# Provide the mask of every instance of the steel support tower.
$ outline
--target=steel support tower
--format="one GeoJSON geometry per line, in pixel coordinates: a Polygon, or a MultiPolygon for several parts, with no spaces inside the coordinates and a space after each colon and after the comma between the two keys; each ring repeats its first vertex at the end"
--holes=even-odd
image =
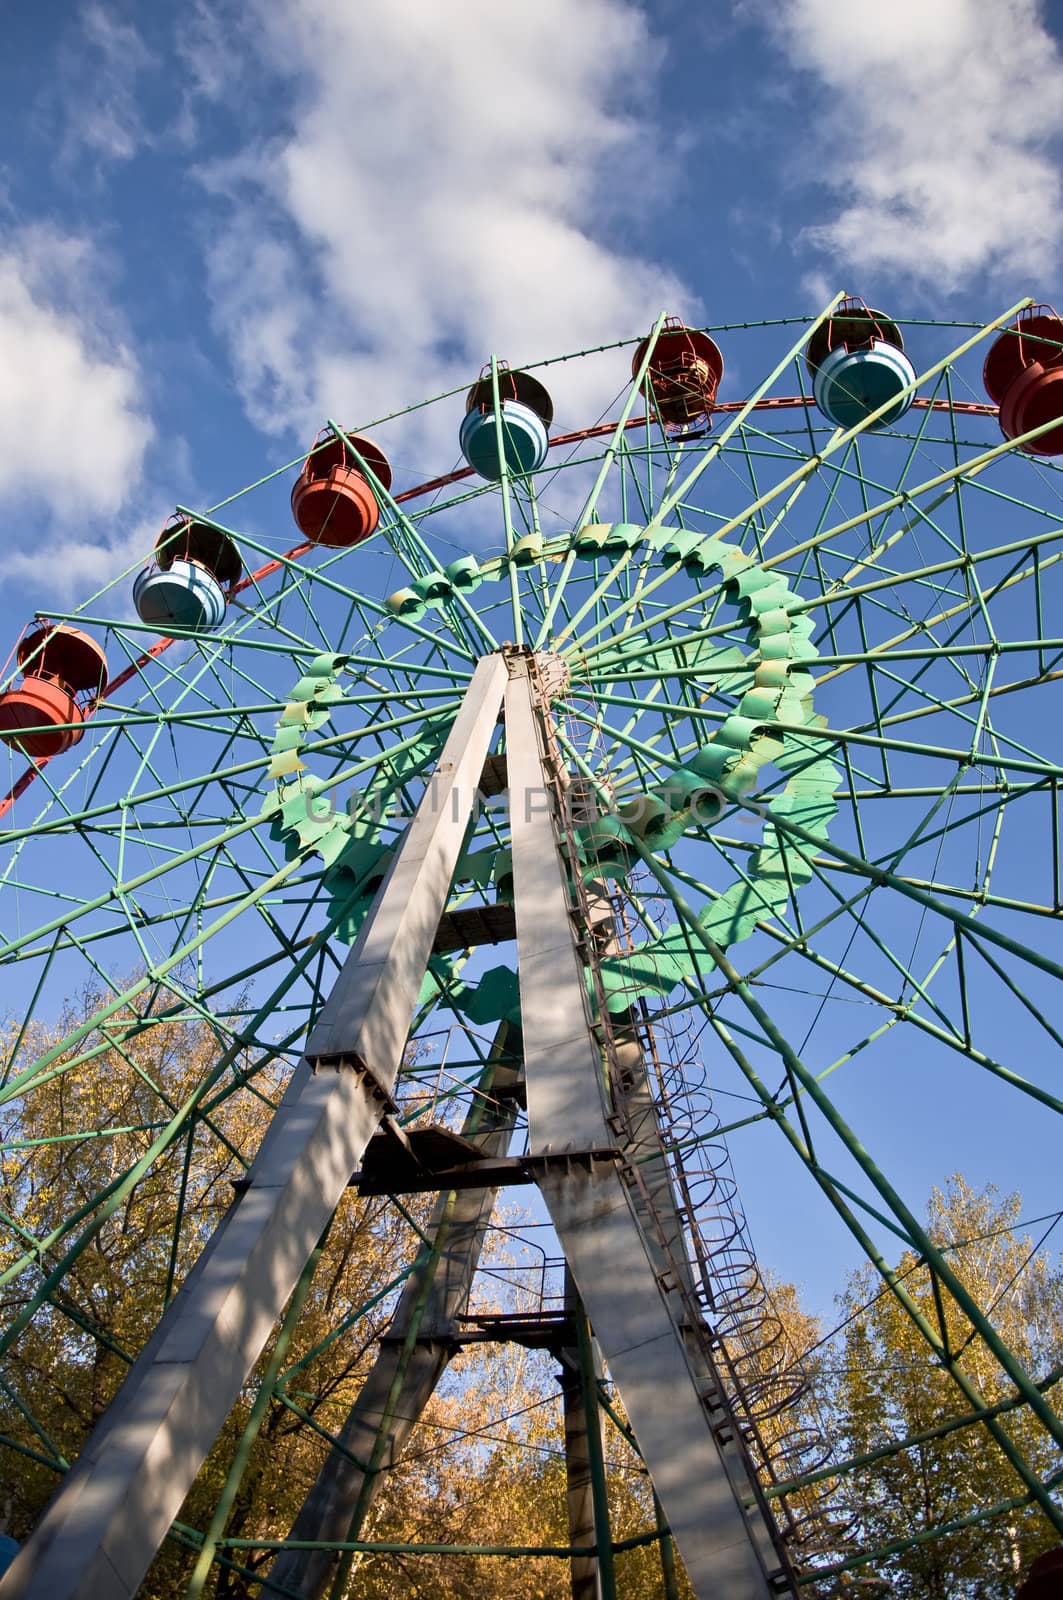
{"type": "MultiPolygon", "coordinates": [[[[612,1031],[589,1007],[585,969],[595,961],[594,917],[574,903],[566,870],[564,769],[555,749],[547,686],[554,665],[523,649],[506,647],[480,659],[435,772],[357,939],[307,1040],[305,1050],[245,1182],[100,1424],[0,1586],[0,1600],[125,1600],[134,1595],[373,1136],[382,1125],[403,1145],[392,1096],[418,996],[502,712],[510,809],[522,1039],[501,1029],[490,1061],[493,1113],[465,1129],[479,1147],[463,1176],[439,1182],[432,1260],[411,1277],[379,1359],[341,1436],[368,1464],[363,1472],[330,1457],[293,1530],[293,1536],[342,1542],[365,1514],[382,1471],[394,1461],[455,1346],[457,1315],[466,1300],[520,1100],[527,1100],[530,1171],[547,1206],[571,1276],[565,1315],[549,1335],[562,1366],[571,1536],[598,1549],[573,1564],[573,1594],[590,1600],[611,1557],[601,1485],[597,1351],[615,1385],[668,1527],[700,1600],[761,1600],[796,1592],[795,1579],[716,1369],[710,1331],[696,1313],[678,1208],[668,1182],[637,1034],[612,1031]]],[[[271,1575],[307,1596],[320,1594],[339,1565],[333,1553],[287,1551],[271,1575]]]]}

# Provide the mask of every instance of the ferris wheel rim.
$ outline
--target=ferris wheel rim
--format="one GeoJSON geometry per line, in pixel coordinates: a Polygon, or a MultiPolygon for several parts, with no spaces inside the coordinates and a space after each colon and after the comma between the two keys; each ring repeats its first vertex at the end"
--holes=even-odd
{"type": "MultiPolygon", "coordinates": [[[[809,396],[783,396],[779,397],[766,397],[760,400],[726,402],[715,409],[732,415],[748,406],[751,410],[760,411],[810,409],[812,402],[809,396]]],[[[243,593],[255,582],[297,564],[302,556],[315,547],[304,541],[283,555],[272,558],[243,580],[237,592],[243,593]]],[[[943,401],[927,398],[915,401],[918,408],[928,411],[949,412],[957,416],[972,415],[989,419],[996,414],[996,407],[980,403],[943,401]]],[[[177,635],[172,638],[165,636],[133,662],[108,686],[108,694],[115,692],[135,677],[173,643],[179,642],[182,636],[177,635]]],[[[395,496],[396,501],[402,503],[418,500],[442,487],[474,476],[471,468],[463,468],[447,476],[427,480],[395,496]]],[[[600,423],[570,434],[560,434],[550,441],[551,448],[585,441],[594,437],[605,437],[615,432],[617,423],[600,423]]],[[[908,580],[914,584],[928,569],[928,562],[922,566],[910,565],[906,571],[888,570],[880,580],[883,585],[892,584],[899,586],[908,580]]],[[[843,726],[835,728],[827,726],[821,735],[826,739],[835,738],[857,745],[861,742],[859,728],[843,726]]],[[[942,747],[920,746],[915,753],[931,756],[941,760],[944,753],[958,761],[965,753],[958,748],[943,753],[942,747]]],[[[565,554],[567,534],[557,534],[551,547],[551,539],[546,539],[542,548],[551,556],[565,554]]],[[[411,699],[411,721],[431,703],[423,694],[420,699],[411,699]]],[[[647,427],[647,417],[630,418],[624,425],[625,429],[633,430],[647,427]]],[[[882,659],[895,665],[904,657],[903,646],[894,652],[885,651],[882,659]]],[[[847,665],[842,651],[840,659],[833,663],[834,672],[842,672],[847,665]]],[[[573,623],[572,634],[572,653],[574,661],[578,658],[576,630],[573,623]]],[[[599,668],[599,678],[609,678],[609,663],[607,658],[599,668]]],[[[1027,646],[1047,648],[1053,642],[1042,637],[1027,646]]],[[[1029,764],[1032,773],[1044,772],[1045,762],[1035,761],[1029,764]]],[[[771,559],[783,565],[789,558],[789,552],[784,550],[771,559]]],[[[997,750],[997,764],[1002,771],[1007,764],[1007,751],[1003,755],[997,750]]],[[[457,683],[461,676],[460,665],[454,667],[452,658],[451,673],[453,682],[457,683]]],[[[1046,914],[1058,915],[1058,908],[1040,907],[1046,914]]],[[[1020,770],[1023,758],[1019,756],[1011,765],[1016,770],[1020,770]]],[[[34,764],[27,782],[32,782],[39,768],[34,764]]],[[[608,637],[610,622],[605,622],[601,631],[608,637]]],[[[299,647],[304,654],[309,653],[311,646],[307,643],[299,647]]],[[[494,490],[492,486],[481,490],[486,497],[494,490]]],[[[1035,910],[1032,904],[1017,909],[1035,910]]],[[[387,619],[381,619],[380,628],[387,626],[387,619]]],[[[874,581],[879,581],[874,570],[870,576],[874,581]]],[[[490,557],[485,564],[502,558],[490,557]]],[[[1019,539],[1018,544],[1024,546],[1029,542],[1019,539]]],[[[878,887],[887,888],[884,878],[878,887]]],[[[653,656],[632,659],[653,660],[653,656]]],[[[976,916],[983,907],[975,907],[976,916]]],[[[8,802],[16,797],[13,790],[8,802]]],[[[645,636],[648,641],[652,636],[648,631],[645,636]]],[[[853,661],[853,669],[861,663],[853,661]]],[[[854,779],[850,787],[856,787],[854,779]]],[[[1052,1109],[1060,1110],[1058,1105],[1052,1109]]],[[[318,904],[322,903],[319,895],[318,904]]]]}

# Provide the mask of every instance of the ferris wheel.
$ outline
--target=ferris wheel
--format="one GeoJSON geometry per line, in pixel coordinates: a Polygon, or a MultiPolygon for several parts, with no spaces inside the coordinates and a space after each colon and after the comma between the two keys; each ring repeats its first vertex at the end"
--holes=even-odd
{"type": "Polygon", "coordinates": [[[67,1470],[12,1361],[35,1328],[61,1321],[88,1352],[111,1339],[63,1293],[128,1198],[162,1169],[175,1174],[171,1237],[145,1255],[146,1303],[158,1324],[0,1589],[0,1597],[134,1594],[167,1534],[198,1551],[192,1591],[255,1544],[227,1537],[240,1448],[207,1525],[173,1529],[183,1499],[254,1368],[263,1406],[284,1379],[275,1326],[290,1332],[322,1232],[352,1181],[363,1195],[431,1197],[427,1238],[350,1422],[323,1437],[320,1476],[287,1538],[262,1539],[280,1593],[341,1593],[375,1496],[455,1347],[512,1335],[568,1358],[569,1523],[572,1594],[615,1593],[598,1413],[605,1405],[653,1483],[666,1592],[672,1540],[696,1595],[831,1594],[878,1559],[846,1512],[847,1458],[796,1416],[806,1380],[781,1334],[753,1243],[773,1213],[846,1263],[867,1258],[910,1319],[921,1357],[955,1380],[960,1426],[987,1432],[1014,1474],[1014,1496],[980,1516],[1034,1505],[1063,1537],[1057,1486],[1009,1420],[1063,1444],[1055,1406],[926,1228],[902,1158],[908,1140],[940,1139],[943,1161],[961,1164],[964,1129],[999,1126],[1036,1161],[1054,1135],[1060,930],[1058,682],[1062,668],[1063,320],[1026,300],[981,325],[905,320],[839,295],[817,317],[693,330],[663,315],[646,336],[512,368],[493,358],[471,385],[388,419],[329,419],[308,452],[210,510],[178,506],[143,571],[119,578],[72,613],[37,617],[14,642],[0,710],[9,773],[0,837],[7,1028],[0,1133],[24,1183],[37,1150],[96,1153],[79,1203],[0,1221],[10,1317],[0,1339],[1,1451],[67,1470]],[[469,1312],[494,1197],[510,1185],[536,1185],[568,1272],[551,1306],[469,1312]],[[234,1161],[235,1197],[209,1239],[186,1180],[197,1139],[234,1161]],[[968,1333],[958,1346],[887,1265],[897,1240],[924,1263],[968,1333]],[[151,1040],[180,1025],[214,1041],[195,1079],[147,1071],[151,1040]],[[138,1082],[136,1126],[93,1123],[93,1063],[138,1082]],[[435,439],[449,418],[460,465],[418,474],[401,465],[404,430],[435,439]],[[553,415],[574,359],[602,394],[603,416],[553,415]],[[257,1097],[273,1120],[252,1161],[226,1122],[226,1109],[257,1097]],[[48,1121],[57,1083],[70,1086],[63,1128],[48,1121]]]}

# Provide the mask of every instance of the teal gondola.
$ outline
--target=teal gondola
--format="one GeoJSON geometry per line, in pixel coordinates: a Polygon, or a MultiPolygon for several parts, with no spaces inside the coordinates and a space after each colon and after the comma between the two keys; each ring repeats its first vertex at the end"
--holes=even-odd
{"type": "Polygon", "coordinates": [[[812,380],[814,401],[821,413],[836,426],[847,430],[865,423],[883,407],[887,408],[867,426],[875,430],[890,426],[906,413],[914,400],[915,369],[904,351],[900,327],[880,311],[870,309],[856,297],[847,297],[813,334],[806,348],[806,364],[812,380]]]}
{"type": "Polygon", "coordinates": [[[476,473],[489,481],[498,481],[502,476],[502,461],[508,473],[523,475],[536,470],[545,462],[549,447],[549,429],[553,416],[552,400],[544,386],[528,374],[500,367],[497,376],[500,417],[495,405],[495,385],[489,371],[470,389],[466,399],[466,413],[459,432],[459,444],[464,458],[476,473]]]}
{"type": "Polygon", "coordinates": [[[231,537],[217,529],[179,513],[167,523],[157,539],[153,562],[135,578],[133,590],[134,605],[142,621],[157,628],[209,632],[222,624],[227,607],[227,593],[243,573],[240,555],[231,537]]]}

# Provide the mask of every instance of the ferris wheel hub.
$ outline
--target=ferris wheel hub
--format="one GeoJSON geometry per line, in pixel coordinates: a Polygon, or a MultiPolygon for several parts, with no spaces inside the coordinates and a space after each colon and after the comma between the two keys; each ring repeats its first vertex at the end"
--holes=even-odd
{"type": "Polygon", "coordinates": [[[544,701],[549,703],[565,695],[571,686],[571,673],[568,661],[557,652],[549,650],[534,650],[526,646],[515,644],[507,640],[502,643],[501,652],[507,662],[511,675],[530,670],[544,701]],[[526,663],[521,667],[514,666],[516,662],[526,663]]]}
{"type": "Polygon", "coordinates": [[[569,690],[571,675],[568,662],[554,651],[542,650],[534,653],[534,659],[540,685],[545,697],[551,701],[560,697],[569,690]]]}

